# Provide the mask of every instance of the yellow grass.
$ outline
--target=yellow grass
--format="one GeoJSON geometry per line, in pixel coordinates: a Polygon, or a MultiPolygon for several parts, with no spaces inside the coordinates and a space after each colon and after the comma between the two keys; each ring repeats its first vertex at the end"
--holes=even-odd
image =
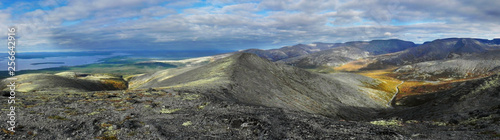
{"type": "Polygon", "coordinates": [[[401,83],[401,80],[388,76],[390,73],[391,75],[394,68],[390,68],[390,69],[379,70],[365,71],[356,73],[358,74],[372,78],[382,81],[382,84],[378,85],[380,91],[381,90],[393,93],[396,92],[396,86],[401,83]]]}
{"type": "Polygon", "coordinates": [[[112,79],[104,79],[106,80],[102,80],[101,83],[113,89],[118,89],[123,90],[128,88],[127,83],[125,81],[121,81],[112,79]]]}
{"type": "Polygon", "coordinates": [[[367,66],[371,63],[375,61],[374,60],[368,59],[362,59],[358,60],[350,62],[338,67],[334,67],[333,70],[338,71],[352,72],[359,71],[359,69],[363,68],[367,66]]]}

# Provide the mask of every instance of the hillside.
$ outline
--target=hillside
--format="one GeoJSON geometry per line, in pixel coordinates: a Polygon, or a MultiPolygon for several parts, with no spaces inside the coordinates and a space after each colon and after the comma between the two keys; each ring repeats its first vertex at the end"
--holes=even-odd
{"type": "Polygon", "coordinates": [[[449,90],[429,94],[412,96],[405,97],[397,101],[396,105],[399,105],[396,110],[387,116],[397,116],[405,119],[428,120],[440,121],[445,123],[445,125],[453,126],[460,129],[472,129],[488,135],[494,135],[498,136],[500,123],[500,74],[496,74],[488,77],[459,83],[459,85],[449,90]]]}
{"type": "Polygon", "coordinates": [[[409,49],[388,58],[381,57],[381,62],[391,64],[397,65],[410,64],[421,62],[437,60],[451,59],[463,56],[485,52],[489,49],[491,44],[489,45],[481,42],[476,39],[468,38],[450,38],[446,39],[438,39],[431,42],[427,42],[417,47],[409,49]]]}
{"type": "Polygon", "coordinates": [[[150,79],[142,77],[132,78],[130,83],[144,83],[141,85],[133,85],[137,89],[146,89],[150,88],[163,89],[173,88],[173,89],[190,91],[210,95],[220,99],[254,105],[261,105],[271,107],[276,107],[302,111],[347,119],[363,119],[376,110],[384,107],[387,99],[392,93],[387,93],[383,91],[378,91],[367,87],[374,86],[381,83],[379,81],[363,76],[345,73],[342,79],[335,75],[325,75],[313,73],[297,68],[281,64],[277,64],[264,59],[252,54],[244,53],[239,53],[204,66],[179,74],[165,77],[152,75],[150,79]],[[141,81],[149,81],[145,83],[141,81]],[[369,90],[373,92],[365,92],[369,90]]]}
{"type": "Polygon", "coordinates": [[[438,80],[445,81],[443,80],[462,79],[482,77],[496,73],[500,71],[500,51],[495,50],[481,53],[458,57],[453,59],[439,60],[421,62],[409,65],[405,65],[398,68],[396,72],[400,74],[402,79],[408,79],[431,80],[435,81],[438,80]]]}

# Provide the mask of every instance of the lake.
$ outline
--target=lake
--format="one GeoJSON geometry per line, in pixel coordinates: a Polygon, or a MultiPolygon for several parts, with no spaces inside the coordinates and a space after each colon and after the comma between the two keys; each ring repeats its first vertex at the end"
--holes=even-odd
{"type": "MultiPolygon", "coordinates": [[[[98,63],[103,62],[100,60],[107,58],[119,56],[124,56],[132,58],[145,58],[152,59],[173,60],[177,60],[198,57],[208,56],[231,52],[231,50],[221,50],[189,51],[182,51],[160,50],[155,51],[130,51],[108,52],[95,52],[91,51],[81,52],[36,52],[16,53],[16,71],[29,70],[36,70],[48,68],[52,68],[64,66],[74,66],[98,63]]],[[[5,54],[0,54],[0,71],[7,71],[8,53],[3,53],[5,54]]]]}

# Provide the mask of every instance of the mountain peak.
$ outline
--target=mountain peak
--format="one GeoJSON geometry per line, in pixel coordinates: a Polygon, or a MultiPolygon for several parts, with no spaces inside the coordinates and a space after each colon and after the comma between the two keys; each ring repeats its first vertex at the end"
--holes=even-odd
{"type": "MultiPolygon", "coordinates": [[[[363,82],[350,83],[342,80],[349,79],[352,81],[363,81],[376,82],[376,80],[363,76],[352,74],[339,74],[337,77],[318,74],[283,64],[278,64],[249,53],[238,53],[226,58],[218,60],[207,65],[193,69],[177,75],[153,76],[149,79],[143,79],[143,81],[149,81],[138,87],[143,89],[152,88],[162,89],[167,88],[172,88],[180,90],[199,92],[225,100],[254,105],[259,105],[305,111],[335,117],[361,119],[374,109],[384,107],[384,103],[376,101],[364,92],[362,86],[363,82]]],[[[161,71],[157,73],[169,73],[161,71]]]]}

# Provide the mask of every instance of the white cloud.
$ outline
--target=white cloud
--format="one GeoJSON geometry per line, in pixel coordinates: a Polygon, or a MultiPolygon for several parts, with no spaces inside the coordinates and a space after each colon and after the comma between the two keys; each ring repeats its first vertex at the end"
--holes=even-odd
{"type": "MultiPolygon", "coordinates": [[[[45,0],[37,3],[45,8],[19,14],[14,19],[12,14],[17,11],[13,8],[0,10],[0,21],[14,21],[22,30],[21,35],[27,46],[54,45],[60,44],[64,46],[79,47],[83,49],[106,45],[113,50],[119,47],[134,47],[132,42],[139,42],[151,47],[188,44],[190,45],[178,47],[195,49],[215,46],[233,49],[243,49],[249,47],[267,47],[271,44],[277,45],[291,45],[295,43],[307,43],[319,41],[326,42],[339,42],[363,40],[396,38],[413,41],[428,41],[439,38],[454,37],[477,37],[488,38],[499,37],[496,33],[500,32],[500,2],[492,1],[476,1],[468,3],[454,0],[435,1],[431,0],[355,0],[351,1],[331,0],[269,0],[264,1],[242,0],[221,0],[204,2],[196,0],[163,2],[156,0],[143,1],[139,0],[93,0],[87,1],[71,0],[67,1],[57,0],[45,0]],[[77,23],[70,26],[63,24],[69,22],[77,23]]],[[[29,3],[19,3],[11,7],[20,7],[34,5],[29,3]]],[[[6,26],[4,22],[0,26],[6,26]]]]}

